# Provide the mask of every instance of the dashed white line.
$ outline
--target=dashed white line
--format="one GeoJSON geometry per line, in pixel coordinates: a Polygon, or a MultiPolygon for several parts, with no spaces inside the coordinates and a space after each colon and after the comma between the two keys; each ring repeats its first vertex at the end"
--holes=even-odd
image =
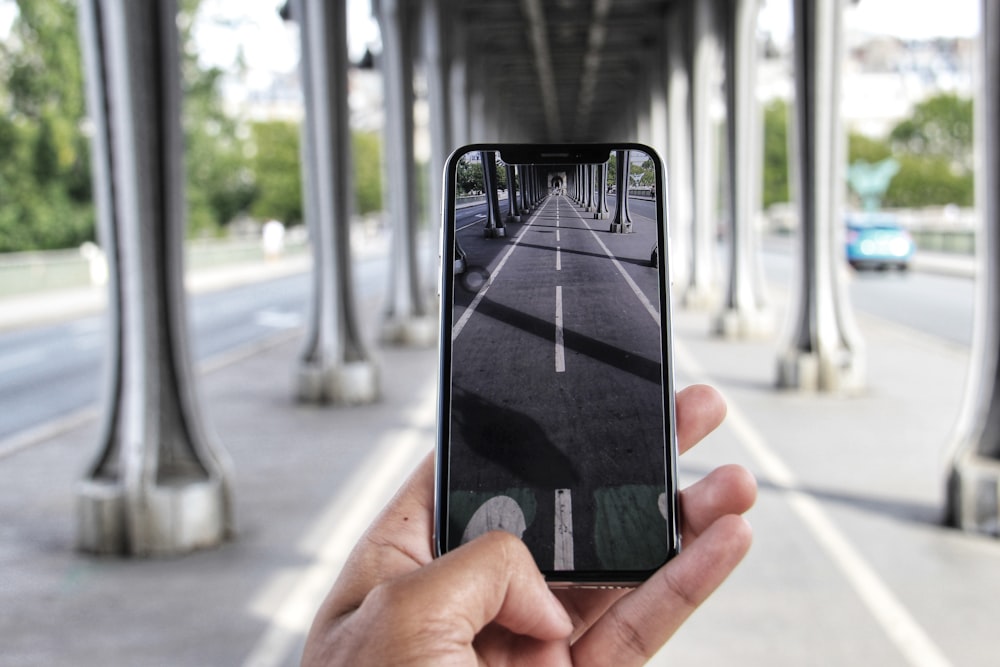
{"type": "Polygon", "coordinates": [[[571,493],[569,489],[557,489],[555,493],[555,515],[554,560],[553,569],[557,571],[574,570],[573,535],[571,493]]]}
{"type": "Polygon", "coordinates": [[[555,372],[560,373],[565,371],[564,339],[563,324],[562,293],[562,286],[556,286],[555,334],[555,372]]]}
{"type": "Polygon", "coordinates": [[[557,245],[556,250],[556,269],[557,271],[561,271],[561,252],[559,247],[557,245]]]}

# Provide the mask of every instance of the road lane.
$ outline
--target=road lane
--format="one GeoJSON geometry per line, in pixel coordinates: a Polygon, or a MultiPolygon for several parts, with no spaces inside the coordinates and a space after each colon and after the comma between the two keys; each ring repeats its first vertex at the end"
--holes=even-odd
{"type": "MultiPolygon", "coordinates": [[[[473,295],[458,279],[456,320],[463,328],[453,338],[453,489],[453,545],[469,533],[466,527],[486,501],[502,496],[516,498],[527,525],[524,537],[545,569],[643,568],[654,565],[666,542],[658,501],[663,491],[662,442],[663,397],[659,387],[659,328],[618,268],[624,261],[638,269],[655,236],[654,221],[636,219],[633,235],[609,234],[606,222],[588,219],[565,197],[550,197],[526,225],[509,224],[508,240],[483,240],[477,227],[458,235],[470,263],[488,276],[486,288],[473,295]],[[635,538],[640,532],[648,544],[636,551],[635,538]],[[574,536],[573,550],[567,548],[567,535],[574,536]]],[[[642,280],[652,292],[644,298],[657,304],[655,269],[646,263],[642,280]]]]}

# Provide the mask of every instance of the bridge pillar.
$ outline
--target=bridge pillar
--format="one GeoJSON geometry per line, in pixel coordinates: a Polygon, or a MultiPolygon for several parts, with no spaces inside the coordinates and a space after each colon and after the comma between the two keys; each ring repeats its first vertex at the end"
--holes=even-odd
{"type": "Polygon", "coordinates": [[[519,183],[518,193],[521,210],[523,215],[526,215],[532,210],[533,206],[530,195],[532,174],[530,166],[526,165],[517,165],[517,172],[519,183]]]}
{"type": "Polygon", "coordinates": [[[594,202],[595,176],[596,170],[595,165],[589,164],[585,166],[585,178],[584,182],[586,189],[586,196],[585,200],[586,206],[585,211],[593,213],[596,209],[594,202]]]}
{"type": "Polygon", "coordinates": [[[413,51],[414,4],[403,0],[374,0],[372,7],[379,23],[383,44],[382,63],[386,110],[384,150],[386,167],[385,208],[392,231],[390,259],[390,281],[387,307],[382,329],[382,338],[386,343],[423,346],[432,344],[436,338],[436,323],[429,311],[424,287],[419,271],[417,231],[419,218],[416,205],[413,108],[414,104],[413,75],[413,51]]]}
{"type": "Polygon", "coordinates": [[[505,167],[507,179],[507,201],[508,207],[507,220],[518,222],[521,220],[521,213],[518,205],[517,196],[517,191],[515,171],[514,165],[507,164],[505,167]]]}
{"type": "MultiPolygon", "coordinates": [[[[428,197],[426,212],[429,233],[433,242],[426,245],[430,260],[428,264],[433,274],[441,246],[443,181],[441,177],[448,155],[457,145],[453,139],[450,66],[451,60],[450,40],[444,38],[449,32],[447,21],[450,17],[442,12],[441,0],[424,0],[421,6],[422,54],[426,69],[427,88],[429,113],[430,161],[427,181],[428,197]]],[[[436,276],[432,276],[431,284],[436,285],[436,276]]]]}
{"type": "Polygon", "coordinates": [[[315,403],[362,404],[376,401],[379,395],[379,373],[362,340],[355,310],[350,259],[351,175],[351,148],[347,94],[346,15],[341,3],[327,3],[317,0],[294,0],[291,13],[300,27],[301,63],[305,108],[302,136],[303,199],[306,222],[310,230],[314,263],[312,297],[305,341],[295,373],[296,393],[298,400],[315,403]]]}
{"type": "Polygon", "coordinates": [[[610,225],[609,231],[613,233],[632,233],[632,224],[628,207],[628,191],[629,151],[615,150],[616,160],[616,195],[615,214],[610,225]]]}
{"type": "Polygon", "coordinates": [[[688,48],[686,44],[688,33],[688,5],[679,5],[668,10],[665,39],[667,52],[667,149],[666,153],[669,218],[671,241],[669,269],[677,295],[682,298],[687,289],[691,275],[691,242],[693,219],[691,169],[692,165],[691,122],[690,112],[688,48]]]}
{"type": "Polygon", "coordinates": [[[497,186],[498,181],[497,176],[496,153],[492,151],[481,151],[480,155],[484,182],[484,191],[486,198],[487,217],[484,226],[484,238],[501,238],[506,236],[505,224],[500,214],[497,186]]]}
{"type": "Polygon", "coordinates": [[[79,4],[89,112],[94,125],[93,152],[95,196],[101,239],[109,260],[109,370],[99,453],[77,490],[77,543],[81,550],[100,554],[171,555],[217,545],[231,533],[233,522],[228,459],[203,426],[188,345],[183,278],[183,238],[185,223],[183,136],[180,119],[181,88],[175,1],[135,2],[124,0],[87,0],[79,4]]]}
{"type": "Polygon", "coordinates": [[[977,171],[977,206],[984,214],[977,238],[977,267],[976,314],[968,385],[961,414],[952,443],[947,493],[947,521],[964,530],[1000,536],[1000,5],[990,0],[982,0],[980,6],[982,25],[979,59],[981,87],[976,101],[977,171]]]}
{"type": "Polygon", "coordinates": [[[684,305],[693,308],[713,308],[718,304],[716,191],[718,187],[716,165],[716,124],[711,113],[711,104],[717,73],[720,68],[716,0],[696,2],[691,13],[692,55],[691,97],[693,208],[693,236],[690,277],[682,298],[684,305]]]}
{"type": "Polygon", "coordinates": [[[726,338],[760,338],[770,335],[773,329],[773,316],[766,299],[756,220],[760,208],[762,145],[763,132],[755,91],[757,59],[757,0],[729,0],[724,23],[728,157],[729,191],[729,270],[722,311],[715,319],[714,332],[726,338]]]}
{"type": "Polygon", "coordinates": [[[842,216],[844,188],[843,170],[845,142],[840,125],[841,0],[796,0],[793,4],[796,101],[795,108],[797,145],[798,205],[800,224],[799,283],[797,299],[792,302],[792,335],[778,361],[778,385],[782,387],[837,392],[854,392],[863,388],[865,380],[863,344],[848,303],[844,282],[845,267],[842,216]]]}
{"type": "Polygon", "coordinates": [[[607,162],[595,165],[596,177],[596,202],[595,206],[594,219],[604,220],[609,218],[609,210],[607,204],[607,162]]]}

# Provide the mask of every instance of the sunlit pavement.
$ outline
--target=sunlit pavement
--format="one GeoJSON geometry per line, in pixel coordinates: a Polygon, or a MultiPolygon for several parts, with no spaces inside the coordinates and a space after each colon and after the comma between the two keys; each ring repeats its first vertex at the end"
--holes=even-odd
{"type": "MultiPolygon", "coordinates": [[[[675,312],[677,385],[708,381],[722,390],[731,408],[725,425],[681,461],[681,479],[687,484],[723,462],[742,462],[758,475],[761,497],[750,514],[756,541],[746,561],[659,655],[653,664],[756,665],[996,665],[996,618],[1000,608],[1000,542],[940,527],[949,438],[962,401],[968,350],[869,317],[858,318],[866,343],[868,387],[861,396],[843,397],[780,392],[773,389],[782,328],[764,342],[724,342],[710,336],[710,313],[675,312]]],[[[292,401],[291,378],[301,340],[287,335],[202,374],[200,390],[211,426],[234,460],[238,536],[222,548],[166,560],[97,559],[74,552],[74,487],[97,448],[98,424],[92,420],[0,459],[0,546],[1,662],[6,665],[72,664],[81,665],[296,665],[311,616],[361,530],[410,469],[433,445],[436,350],[380,350],[384,397],[377,405],[353,408],[305,407],[292,401]]],[[[777,322],[785,315],[780,295],[776,295],[777,322]]]]}

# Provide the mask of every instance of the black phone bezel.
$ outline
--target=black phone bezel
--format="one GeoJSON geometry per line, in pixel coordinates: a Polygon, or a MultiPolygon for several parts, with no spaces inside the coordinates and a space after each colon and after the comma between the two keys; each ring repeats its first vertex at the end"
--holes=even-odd
{"type": "MultiPolygon", "coordinates": [[[[661,336],[661,376],[666,432],[664,436],[664,475],[668,508],[666,557],[664,563],[679,553],[681,546],[679,492],[677,481],[677,450],[671,330],[669,245],[668,221],[665,207],[666,181],[662,160],[651,146],[634,142],[584,144],[535,144],[479,143],[465,145],[454,150],[447,160],[443,173],[442,220],[440,258],[440,318],[436,464],[433,548],[436,558],[446,553],[447,533],[450,425],[451,417],[451,363],[453,315],[456,177],[459,158],[467,153],[481,151],[496,151],[502,160],[509,164],[593,164],[606,161],[609,154],[616,150],[632,150],[645,152],[654,163],[655,185],[659,194],[654,201],[657,219],[659,305],[661,336]]],[[[648,579],[658,568],[647,570],[541,570],[551,587],[633,587],[648,579]]]]}

